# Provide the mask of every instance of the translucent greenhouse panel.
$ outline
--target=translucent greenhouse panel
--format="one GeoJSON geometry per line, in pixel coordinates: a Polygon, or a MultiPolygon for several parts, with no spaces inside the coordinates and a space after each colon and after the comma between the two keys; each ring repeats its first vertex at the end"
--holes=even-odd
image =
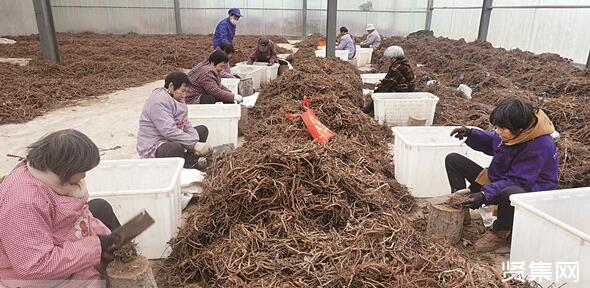
{"type": "Polygon", "coordinates": [[[475,9],[442,9],[433,11],[432,24],[431,28],[436,36],[442,36],[457,39],[463,38],[467,41],[472,41],[477,38],[479,23],[481,14],[481,10],[475,9]]]}
{"type": "Polygon", "coordinates": [[[0,1],[0,11],[10,11],[10,13],[3,13],[2,17],[0,17],[0,35],[26,35],[38,33],[35,17],[33,11],[33,1],[0,1]]]}
{"type": "Polygon", "coordinates": [[[89,31],[101,33],[118,33],[122,34],[132,32],[140,34],[160,34],[175,33],[175,29],[174,10],[166,8],[156,8],[152,9],[138,8],[113,8],[91,7],[53,7],[52,9],[56,30],[60,32],[64,31],[73,32],[89,31]]]}
{"type": "MultiPolygon", "coordinates": [[[[509,49],[518,48],[536,53],[552,52],[557,53],[564,57],[573,59],[577,63],[585,63],[587,59],[590,45],[590,31],[588,27],[588,19],[590,19],[590,9],[495,9],[492,14],[488,39],[495,46],[509,49]]],[[[543,1],[542,5],[553,5],[548,1],[543,1]]]]}

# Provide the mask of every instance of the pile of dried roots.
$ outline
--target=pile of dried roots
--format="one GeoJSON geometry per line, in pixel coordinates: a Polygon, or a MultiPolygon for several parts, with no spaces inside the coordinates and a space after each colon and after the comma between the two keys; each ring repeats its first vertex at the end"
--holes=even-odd
{"type": "Polygon", "coordinates": [[[296,70],[286,73],[264,88],[257,104],[250,115],[254,122],[246,133],[248,141],[243,147],[214,160],[208,172],[205,193],[171,244],[174,250],[163,266],[164,272],[159,280],[162,286],[176,287],[191,283],[219,287],[502,287],[501,276],[496,269],[476,259],[470,259],[452,247],[431,241],[412,226],[406,215],[415,206],[406,189],[393,180],[393,165],[388,145],[391,141],[391,132],[381,127],[358,109],[362,103],[361,83],[354,66],[335,59],[321,59],[313,57],[297,61],[296,70]],[[337,134],[328,144],[320,145],[312,141],[301,120],[286,120],[284,114],[303,112],[302,98],[310,97],[312,106],[320,120],[337,134]]]}

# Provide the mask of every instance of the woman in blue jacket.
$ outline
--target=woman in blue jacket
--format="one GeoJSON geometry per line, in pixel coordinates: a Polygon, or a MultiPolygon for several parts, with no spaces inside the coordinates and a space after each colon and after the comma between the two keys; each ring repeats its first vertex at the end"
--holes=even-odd
{"type": "Polygon", "coordinates": [[[216,27],[213,38],[213,48],[216,49],[223,43],[233,45],[233,41],[236,31],[236,27],[239,20],[242,16],[240,10],[236,8],[232,8],[228,10],[228,17],[220,21],[216,27]]]}
{"type": "Polygon", "coordinates": [[[490,123],[495,126],[495,133],[464,127],[454,129],[450,135],[460,139],[467,138],[465,143],[473,149],[494,157],[486,170],[474,162],[459,154],[453,153],[446,157],[446,169],[452,191],[467,195],[469,200],[464,203],[465,208],[477,209],[484,205],[498,205],[497,219],[493,224],[492,229],[475,243],[476,250],[483,252],[493,251],[507,244],[512,226],[514,215],[514,209],[510,204],[509,196],[514,194],[549,190],[556,189],[558,178],[558,165],[556,144],[552,136],[555,131],[554,125],[542,110],[533,108],[531,104],[515,99],[507,99],[497,106],[490,116],[490,123]],[[471,185],[466,189],[465,179],[471,185]]]}

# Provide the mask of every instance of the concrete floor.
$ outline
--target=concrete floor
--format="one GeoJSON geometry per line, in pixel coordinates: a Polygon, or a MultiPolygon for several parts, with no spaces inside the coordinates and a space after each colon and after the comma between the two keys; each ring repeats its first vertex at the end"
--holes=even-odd
{"type": "MultiPolygon", "coordinates": [[[[139,158],[136,151],[136,135],[138,127],[138,120],[144,103],[153,89],[163,86],[163,80],[158,80],[142,86],[119,91],[80,103],[79,105],[58,109],[36,118],[26,123],[2,125],[0,127],[0,150],[3,156],[9,153],[24,156],[26,152],[26,146],[32,143],[44,135],[58,130],[71,128],[76,129],[86,134],[96,143],[99,148],[104,149],[101,153],[101,159],[128,159],[139,158]]],[[[0,175],[6,175],[17,163],[17,158],[0,157],[0,175]]]]}

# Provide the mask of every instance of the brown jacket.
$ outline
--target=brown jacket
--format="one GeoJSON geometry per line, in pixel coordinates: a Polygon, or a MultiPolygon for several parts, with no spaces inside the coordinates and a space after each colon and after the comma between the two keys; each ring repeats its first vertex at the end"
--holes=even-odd
{"type": "Polygon", "coordinates": [[[268,48],[266,52],[260,52],[258,48],[258,45],[253,49],[247,61],[247,64],[251,64],[254,62],[264,62],[275,63],[278,61],[275,44],[270,40],[269,41],[268,48]]]}
{"type": "Polygon", "coordinates": [[[412,92],[415,90],[415,86],[416,78],[413,72],[408,59],[404,57],[395,59],[393,63],[390,66],[388,72],[377,89],[375,89],[375,92],[412,92]]]}

